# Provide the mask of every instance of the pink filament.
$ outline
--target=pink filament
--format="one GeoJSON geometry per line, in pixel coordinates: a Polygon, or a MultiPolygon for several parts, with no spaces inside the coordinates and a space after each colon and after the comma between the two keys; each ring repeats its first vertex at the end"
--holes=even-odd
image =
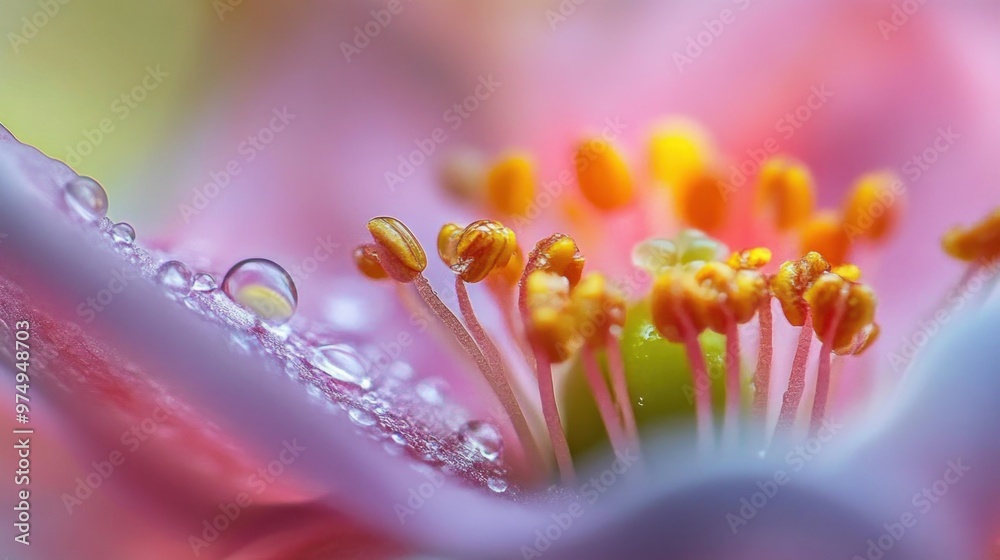
{"type": "Polygon", "coordinates": [[[739,422],[741,410],[741,399],[740,364],[739,359],[740,351],[739,336],[736,322],[731,319],[727,321],[725,337],[726,335],[726,402],[723,429],[723,447],[731,449],[739,442],[739,422]]]}
{"type": "Polygon", "coordinates": [[[474,339],[454,314],[440,299],[423,275],[419,275],[413,280],[418,292],[428,306],[453,334],[467,354],[471,356],[496,395],[512,423],[527,460],[532,463],[536,463],[535,456],[537,451],[534,446],[534,440],[525,418],[512,390],[502,372],[494,367],[481,350],[474,339]]]}
{"type": "Polygon", "coordinates": [[[784,394],[782,405],[775,433],[783,435],[790,433],[794,425],[801,398],[804,392],[805,384],[805,371],[812,340],[812,316],[807,313],[804,323],[800,330],[796,352],[794,357],[787,390],[784,394]]]}
{"type": "Polygon", "coordinates": [[[614,397],[622,417],[626,434],[631,444],[637,451],[639,447],[639,437],[634,410],[629,395],[620,342],[613,336],[609,336],[607,354],[614,397]]]}
{"type": "Polygon", "coordinates": [[[713,426],[711,396],[711,385],[704,356],[696,334],[693,329],[686,328],[682,338],[692,370],[692,375],[694,387],[697,429],[699,450],[703,453],[711,451],[713,444],[713,426]]]}
{"type": "Polygon", "coordinates": [[[607,384],[599,363],[591,347],[585,346],[582,351],[582,360],[585,374],[599,412],[613,449],[615,453],[621,455],[628,452],[628,442],[607,384]]]}
{"type": "Polygon", "coordinates": [[[759,308],[759,343],[756,370],[753,377],[754,395],[752,409],[754,418],[761,424],[765,423],[768,405],[770,380],[773,352],[773,327],[771,303],[770,296],[759,308]]]}
{"type": "Polygon", "coordinates": [[[575,472],[573,466],[572,458],[564,430],[560,418],[554,392],[553,380],[550,360],[543,350],[536,348],[534,353],[537,366],[537,379],[544,417],[562,481],[566,484],[572,484],[575,480],[575,472]]]}
{"type": "Polygon", "coordinates": [[[820,351],[814,400],[809,432],[810,436],[814,436],[822,423],[829,394],[832,347],[832,342],[835,338],[836,332],[845,312],[848,293],[846,286],[841,292],[834,315],[824,334],[820,351]]]}

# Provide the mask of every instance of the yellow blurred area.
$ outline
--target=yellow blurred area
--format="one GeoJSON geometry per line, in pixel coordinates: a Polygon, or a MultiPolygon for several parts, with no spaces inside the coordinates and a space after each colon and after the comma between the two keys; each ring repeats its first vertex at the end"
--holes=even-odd
{"type": "Polygon", "coordinates": [[[141,0],[4,0],[0,5],[0,27],[4,40],[0,52],[0,122],[21,141],[36,146],[49,155],[71,164],[78,172],[99,178],[111,195],[125,187],[124,178],[138,176],[138,170],[170,137],[170,127],[197,101],[191,93],[192,82],[199,78],[204,35],[210,25],[222,25],[210,2],[141,0]]]}

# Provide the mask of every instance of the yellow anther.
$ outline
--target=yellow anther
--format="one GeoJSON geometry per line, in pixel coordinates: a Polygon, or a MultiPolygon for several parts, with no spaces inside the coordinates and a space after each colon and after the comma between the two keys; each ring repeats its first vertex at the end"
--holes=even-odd
{"type": "Polygon", "coordinates": [[[384,262],[380,259],[383,267],[393,279],[402,282],[410,282],[426,268],[427,260],[423,249],[419,242],[409,229],[400,221],[392,217],[379,217],[371,219],[368,223],[368,229],[379,248],[379,255],[389,258],[392,262],[384,262]]]}
{"type": "Polygon", "coordinates": [[[464,228],[454,223],[446,223],[440,230],[438,235],[437,242],[438,255],[444,263],[450,267],[456,262],[456,246],[459,236],[464,228]]]}
{"type": "Polygon", "coordinates": [[[479,151],[469,148],[463,148],[444,155],[444,162],[439,171],[439,180],[445,192],[464,202],[477,202],[483,199],[486,176],[486,165],[484,157],[479,151]]]}
{"type": "Polygon", "coordinates": [[[662,336],[673,342],[682,342],[686,337],[699,334],[706,327],[702,322],[701,302],[712,299],[713,294],[698,284],[692,271],[682,267],[674,267],[664,271],[654,282],[651,295],[651,307],[653,322],[662,336]]]}
{"type": "Polygon", "coordinates": [[[566,360],[572,352],[574,339],[577,335],[574,316],[568,312],[570,305],[570,287],[566,278],[554,273],[542,271],[535,271],[528,275],[525,285],[528,314],[526,328],[526,333],[532,345],[545,352],[552,361],[558,363],[566,360]]]}
{"type": "Polygon", "coordinates": [[[860,280],[861,276],[861,270],[857,265],[851,264],[843,264],[832,268],[830,272],[836,274],[849,281],[856,282],[860,280]]]}
{"type": "Polygon", "coordinates": [[[858,355],[864,352],[873,345],[881,333],[880,326],[876,323],[872,323],[869,327],[863,330],[856,338],[854,343],[850,348],[842,349],[835,349],[836,353],[841,354],[850,353],[848,354],[858,355]]]}
{"type": "Polygon", "coordinates": [[[772,253],[770,249],[762,247],[758,247],[735,252],[731,255],[727,262],[730,267],[740,270],[758,270],[769,264],[772,258],[772,253]]]}
{"type": "Polygon", "coordinates": [[[701,323],[716,332],[725,333],[730,320],[740,324],[750,321],[767,295],[767,283],[763,275],[758,272],[750,270],[736,270],[722,262],[708,262],[695,272],[695,279],[703,289],[696,295],[704,299],[695,301],[701,323]]]}
{"type": "Polygon", "coordinates": [[[779,231],[786,231],[802,224],[810,217],[813,212],[815,201],[815,190],[812,177],[808,169],[800,163],[783,157],[776,157],[768,161],[762,166],[756,192],[757,208],[773,218],[775,226],[779,231]]]}
{"type": "Polygon", "coordinates": [[[551,272],[564,277],[569,281],[570,286],[575,286],[580,280],[585,262],[584,258],[580,252],[576,243],[572,237],[562,234],[555,234],[538,242],[529,256],[528,269],[551,272]]]}
{"type": "Polygon", "coordinates": [[[493,220],[479,220],[464,228],[458,235],[454,245],[455,260],[450,266],[465,282],[474,283],[480,282],[495,269],[507,265],[517,246],[515,234],[512,230],[493,220]]]}
{"type": "Polygon", "coordinates": [[[506,265],[496,268],[488,277],[488,281],[496,282],[505,286],[515,286],[518,282],[524,270],[524,257],[523,253],[519,247],[517,247],[506,265]]]}
{"type": "Polygon", "coordinates": [[[493,210],[503,215],[522,216],[526,213],[535,194],[535,179],[533,166],[529,158],[523,155],[515,154],[503,158],[491,168],[487,176],[487,200],[493,210]]]}
{"type": "Polygon", "coordinates": [[[903,196],[905,192],[902,181],[892,172],[884,171],[864,175],[857,180],[846,200],[844,212],[844,225],[846,233],[851,240],[862,239],[873,241],[885,239],[897,222],[902,209],[903,196]]]}
{"type": "Polygon", "coordinates": [[[362,274],[371,279],[379,280],[389,278],[388,274],[379,262],[378,257],[373,248],[369,246],[360,246],[355,249],[353,255],[355,263],[358,269],[362,274]]]}
{"type": "Polygon", "coordinates": [[[946,232],[942,240],[942,244],[946,253],[955,258],[963,261],[992,260],[1000,257],[1000,209],[996,209],[978,224],[967,227],[955,227],[946,232]]]}
{"type": "Polygon", "coordinates": [[[815,216],[804,224],[801,230],[801,249],[803,253],[813,251],[822,254],[832,266],[846,263],[851,247],[851,242],[844,225],[835,213],[825,212],[815,216]]]}
{"type": "Polygon", "coordinates": [[[592,204],[602,210],[613,210],[621,207],[632,201],[634,192],[633,181],[625,161],[614,147],[604,139],[596,138],[582,142],[574,155],[574,159],[579,187],[584,197],[592,204]]]}
{"type": "Polygon", "coordinates": [[[805,294],[813,320],[814,331],[819,339],[830,344],[836,351],[847,352],[853,345],[856,338],[864,333],[873,323],[876,304],[875,294],[870,288],[864,285],[852,282],[832,273],[824,273],[818,277],[805,294]]]}
{"type": "Polygon", "coordinates": [[[727,202],[729,194],[729,189],[720,176],[710,171],[706,171],[690,177],[678,184],[674,190],[675,198],[675,208],[679,219],[686,225],[711,233],[719,230],[725,223],[727,216],[727,202]]]}
{"type": "Polygon", "coordinates": [[[830,265],[819,253],[811,252],[800,259],[795,261],[787,261],[782,264],[777,272],[771,279],[771,292],[780,303],[786,319],[794,326],[802,326],[805,321],[808,305],[804,298],[805,293],[820,275],[830,270],[830,265]]]}
{"type": "Polygon", "coordinates": [[[660,125],[654,130],[649,143],[649,154],[650,170],[654,179],[658,182],[673,188],[704,171],[713,157],[711,143],[707,133],[695,123],[681,119],[670,119],[660,125]]]}
{"type": "Polygon", "coordinates": [[[586,343],[598,346],[605,344],[612,328],[624,326],[626,307],[626,302],[621,293],[611,287],[605,277],[598,273],[591,273],[584,277],[571,292],[571,309],[578,332],[586,343]]]}

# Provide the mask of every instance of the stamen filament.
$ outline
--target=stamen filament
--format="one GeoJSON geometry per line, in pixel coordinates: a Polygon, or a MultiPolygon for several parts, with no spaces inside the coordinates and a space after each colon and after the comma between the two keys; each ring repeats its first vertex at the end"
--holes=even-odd
{"type": "Polygon", "coordinates": [[[788,386],[784,395],[777,425],[775,429],[775,435],[788,435],[794,426],[799,406],[805,387],[805,372],[812,340],[812,315],[807,311],[804,323],[800,330],[797,347],[790,374],[788,386]]]}
{"type": "Polygon", "coordinates": [[[608,336],[607,355],[614,397],[622,417],[625,431],[631,445],[638,451],[640,441],[634,411],[628,390],[620,342],[613,336],[608,336]]]}
{"type": "Polygon", "coordinates": [[[831,364],[834,338],[846,310],[848,291],[846,286],[841,291],[840,297],[835,310],[834,316],[823,337],[820,349],[814,400],[809,431],[810,436],[815,436],[823,420],[829,395],[831,364]]]}
{"type": "Polygon", "coordinates": [[[440,299],[427,280],[422,274],[418,274],[413,281],[421,298],[459,342],[465,352],[474,359],[478,368],[496,395],[512,423],[526,459],[529,463],[539,463],[532,434],[521,409],[510,386],[502,374],[494,369],[472,336],[455,315],[440,299]]]}
{"type": "Polygon", "coordinates": [[[755,419],[762,425],[766,419],[768,406],[771,368],[773,356],[773,323],[770,297],[767,297],[758,310],[759,332],[757,363],[753,379],[754,391],[753,407],[752,412],[755,419]]]}
{"type": "Polygon", "coordinates": [[[585,374],[612,447],[616,454],[622,455],[628,451],[628,442],[607,384],[602,373],[601,367],[592,348],[584,346],[581,357],[585,374]]]}
{"type": "Polygon", "coordinates": [[[739,335],[736,321],[730,317],[727,321],[725,332],[726,342],[726,395],[723,431],[723,447],[727,449],[733,449],[739,441],[739,426],[741,410],[740,353],[739,335]]]}
{"type": "Polygon", "coordinates": [[[537,378],[543,413],[547,427],[560,476],[564,484],[572,484],[576,478],[571,455],[565,432],[560,419],[554,391],[551,361],[543,349],[537,347],[533,349],[537,367],[537,378]]]}
{"type": "Polygon", "coordinates": [[[714,437],[711,396],[711,384],[708,374],[705,358],[698,340],[698,333],[694,328],[690,317],[683,311],[678,309],[678,315],[683,327],[679,333],[686,350],[688,360],[692,370],[692,379],[694,387],[697,433],[699,453],[706,454],[712,450],[714,437]]]}

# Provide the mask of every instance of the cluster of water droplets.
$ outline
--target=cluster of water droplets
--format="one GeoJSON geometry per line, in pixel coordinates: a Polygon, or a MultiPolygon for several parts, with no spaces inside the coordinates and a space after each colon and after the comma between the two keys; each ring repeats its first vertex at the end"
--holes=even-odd
{"type": "Polygon", "coordinates": [[[248,259],[231,266],[219,283],[210,271],[194,269],[169,255],[139,247],[134,227],[124,222],[115,223],[106,216],[109,204],[104,188],[91,178],[79,177],[65,185],[63,195],[67,212],[81,223],[96,226],[108,247],[162,287],[167,295],[201,317],[228,330],[230,351],[261,357],[273,373],[293,377],[331,415],[344,415],[355,427],[360,436],[379,441],[389,455],[411,457],[418,468],[434,468],[501,494],[514,495],[503,459],[503,441],[499,429],[491,422],[470,418],[466,410],[450,402],[447,383],[439,378],[415,379],[413,368],[403,360],[389,358],[378,347],[361,343],[356,333],[337,331],[293,317],[298,303],[298,291],[289,273],[277,263],[263,258],[248,259]]]}

